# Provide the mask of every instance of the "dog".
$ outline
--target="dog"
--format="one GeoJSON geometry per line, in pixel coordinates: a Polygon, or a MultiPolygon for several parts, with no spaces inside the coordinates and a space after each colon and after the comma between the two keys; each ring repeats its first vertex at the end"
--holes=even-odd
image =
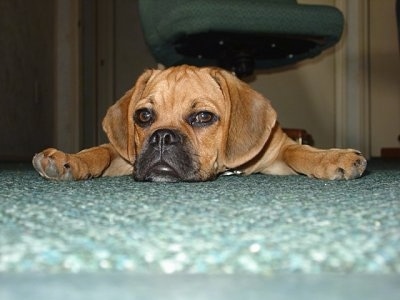
{"type": "Polygon", "coordinates": [[[53,148],[49,148],[33,156],[33,166],[43,178],[54,180],[81,180],[104,176],[117,176],[133,174],[134,179],[138,181],[169,182],[189,182],[213,180],[221,174],[228,172],[239,173],[245,175],[256,173],[279,175],[301,174],[314,178],[330,180],[360,178],[366,169],[367,161],[359,151],[351,149],[332,149],[324,150],[305,145],[300,145],[286,135],[277,121],[277,114],[271,105],[270,101],[232,74],[219,68],[209,67],[200,68],[186,65],[182,65],[161,70],[147,70],[138,79],[133,88],[108,109],[102,124],[110,143],[80,151],[75,154],[68,154],[53,148]]]}

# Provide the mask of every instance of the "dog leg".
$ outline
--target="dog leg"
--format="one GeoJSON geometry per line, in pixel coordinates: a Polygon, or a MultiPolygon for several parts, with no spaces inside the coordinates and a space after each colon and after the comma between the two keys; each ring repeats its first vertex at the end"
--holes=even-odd
{"type": "MultiPolygon", "coordinates": [[[[124,175],[124,171],[119,172],[114,170],[110,170],[111,167],[118,165],[117,161],[122,160],[111,144],[107,144],[99,146],[87,149],[75,154],[68,154],[53,148],[49,148],[35,155],[32,161],[34,167],[42,177],[52,180],[76,180],[87,179],[101,176],[105,173],[111,173],[111,175],[124,175]]],[[[129,165],[126,161],[124,165],[129,165]]],[[[131,167],[125,168],[131,170],[131,167]]]]}
{"type": "Polygon", "coordinates": [[[366,160],[359,151],[352,149],[335,149],[323,150],[304,145],[292,144],[283,149],[282,157],[285,163],[296,172],[302,174],[315,178],[332,180],[343,179],[352,179],[361,177],[366,168],[367,162],[366,160]]]}

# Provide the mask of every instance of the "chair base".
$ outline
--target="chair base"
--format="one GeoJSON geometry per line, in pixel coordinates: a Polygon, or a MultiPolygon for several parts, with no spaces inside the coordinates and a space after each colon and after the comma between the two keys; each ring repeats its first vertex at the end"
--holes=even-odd
{"type": "Polygon", "coordinates": [[[253,73],[255,68],[264,67],[256,65],[260,62],[273,65],[278,60],[280,65],[285,64],[292,64],[296,56],[309,52],[317,46],[325,43],[324,37],[288,36],[290,35],[278,36],[269,36],[253,34],[245,34],[222,32],[208,32],[188,35],[182,37],[176,41],[174,46],[177,52],[185,57],[189,57],[197,62],[197,65],[213,64],[233,72],[240,78],[248,76],[253,73]]]}

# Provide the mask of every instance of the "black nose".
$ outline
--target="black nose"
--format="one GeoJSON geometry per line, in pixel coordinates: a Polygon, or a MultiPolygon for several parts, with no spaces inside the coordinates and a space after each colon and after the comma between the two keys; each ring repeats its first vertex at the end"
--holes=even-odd
{"type": "Polygon", "coordinates": [[[154,132],[151,136],[149,142],[149,144],[153,146],[154,147],[162,149],[169,146],[177,144],[181,142],[181,138],[179,134],[173,130],[167,129],[159,129],[154,132]]]}

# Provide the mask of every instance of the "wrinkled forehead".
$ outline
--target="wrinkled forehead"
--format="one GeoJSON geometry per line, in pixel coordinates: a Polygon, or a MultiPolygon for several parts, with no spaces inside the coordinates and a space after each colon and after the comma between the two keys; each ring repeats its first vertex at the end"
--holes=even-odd
{"type": "Polygon", "coordinates": [[[147,84],[142,94],[142,98],[150,98],[156,101],[172,101],[178,105],[196,99],[215,99],[214,102],[223,97],[222,92],[218,84],[207,71],[202,69],[190,70],[192,69],[176,68],[178,69],[167,70],[160,72],[152,77],[147,84]]]}

